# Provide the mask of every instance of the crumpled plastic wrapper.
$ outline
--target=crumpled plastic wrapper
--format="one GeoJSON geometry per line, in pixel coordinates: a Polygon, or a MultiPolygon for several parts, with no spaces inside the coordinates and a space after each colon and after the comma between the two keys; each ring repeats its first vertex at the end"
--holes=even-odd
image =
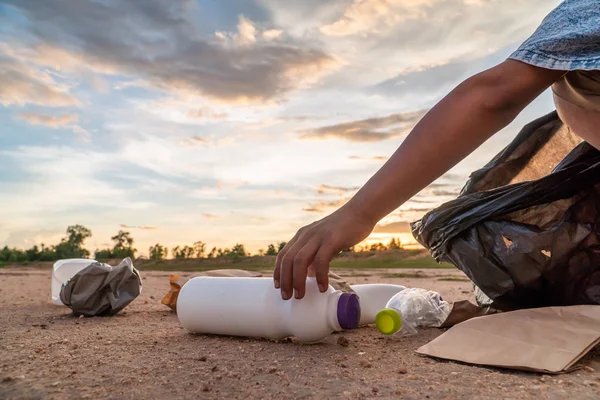
{"type": "Polygon", "coordinates": [[[95,262],[83,269],[62,285],[60,296],[61,301],[72,310],[75,316],[83,315],[87,317],[98,316],[112,316],[118,313],[133,301],[141,293],[142,283],[138,270],[134,268],[132,261],[128,256],[120,264],[114,267],[104,263],[95,262]]]}
{"type": "MultiPolygon", "coordinates": [[[[170,277],[170,291],[162,298],[161,303],[175,311],[176,311],[177,298],[182,287],[187,281],[195,277],[202,276],[225,277],[262,277],[263,273],[242,270],[230,269],[221,269],[201,272],[189,277],[183,277],[174,273],[170,277]]],[[[334,289],[343,291],[344,292],[354,292],[346,281],[342,277],[330,272],[329,275],[329,283],[334,289]]]]}

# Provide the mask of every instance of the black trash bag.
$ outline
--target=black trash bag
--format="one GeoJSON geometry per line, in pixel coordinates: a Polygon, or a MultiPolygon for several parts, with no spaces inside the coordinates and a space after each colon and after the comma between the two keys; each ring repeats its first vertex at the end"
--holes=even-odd
{"type": "Polygon", "coordinates": [[[61,302],[72,309],[74,316],[82,315],[87,317],[96,316],[112,316],[116,314],[133,301],[141,292],[142,284],[139,272],[133,266],[132,260],[128,256],[119,265],[114,267],[103,263],[95,262],[83,269],[62,285],[60,295],[61,302]]]}
{"type": "Polygon", "coordinates": [[[438,262],[450,262],[467,274],[477,287],[476,293],[479,304],[503,310],[537,307],[600,303],[600,152],[577,137],[559,119],[557,113],[553,112],[526,125],[512,143],[483,168],[473,173],[458,198],[442,205],[411,225],[414,238],[429,250],[438,262]]]}

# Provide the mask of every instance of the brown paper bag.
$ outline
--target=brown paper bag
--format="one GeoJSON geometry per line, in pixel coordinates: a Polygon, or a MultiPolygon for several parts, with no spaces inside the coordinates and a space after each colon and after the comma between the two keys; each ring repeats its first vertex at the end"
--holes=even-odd
{"type": "Polygon", "coordinates": [[[481,365],[549,373],[571,372],[575,364],[587,353],[600,342],[600,306],[594,305],[567,306],[520,310],[474,318],[455,326],[434,340],[418,349],[417,353],[439,358],[481,365]]]}

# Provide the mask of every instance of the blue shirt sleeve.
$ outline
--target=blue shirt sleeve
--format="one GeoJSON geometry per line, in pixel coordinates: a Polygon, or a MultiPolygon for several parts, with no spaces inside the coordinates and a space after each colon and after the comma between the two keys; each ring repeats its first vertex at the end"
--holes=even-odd
{"type": "Polygon", "coordinates": [[[600,0],[565,0],[548,15],[530,38],[529,38],[508,58],[517,60],[543,68],[569,71],[576,70],[600,70],[600,0]]]}

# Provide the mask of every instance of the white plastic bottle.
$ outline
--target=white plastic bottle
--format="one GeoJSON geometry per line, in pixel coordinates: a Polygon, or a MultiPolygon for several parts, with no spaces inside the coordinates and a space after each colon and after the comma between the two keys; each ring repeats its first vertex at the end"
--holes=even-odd
{"type": "Polygon", "coordinates": [[[325,293],[320,293],[315,278],[307,278],[305,298],[301,299],[282,300],[280,290],[273,288],[273,278],[217,277],[203,277],[192,278],[182,287],[177,300],[177,314],[180,322],[186,330],[197,333],[281,339],[292,336],[304,342],[317,342],[337,330],[357,329],[360,318],[360,307],[357,295],[334,290],[331,286],[325,293]]]}
{"type": "Polygon", "coordinates": [[[359,301],[361,309],[361,317],[359,325],[375,324],[376,314],[383,309],[391,298],[399,292],[407,288],[401,285],[385,284],[357,284],[349,286],[355,291],[359,297],[359,301]]]}
{"type": "Polygon", "coordinates": [[[97,260],[87,259],[65,259],[55,262],[53,267],[51,289],[52,302],[56,305],[64,305],[60,299],[60,291],[63,283],[67,281],[80,271],[95,262],[97,260]]]}
{"type": "Polygon", "coordinates": [[[386,308],[377,313],[376,318],[376,325],[379,331],[386,335],[392,335],[401,337],[413,335],[417,333],[417,327],[440,327],[446,320],[451,310],[451,306],[445,301],[444,301],[439,293],[423,289],[415,288],[407,288],[393,296],[386,305],[386,308]]]}

